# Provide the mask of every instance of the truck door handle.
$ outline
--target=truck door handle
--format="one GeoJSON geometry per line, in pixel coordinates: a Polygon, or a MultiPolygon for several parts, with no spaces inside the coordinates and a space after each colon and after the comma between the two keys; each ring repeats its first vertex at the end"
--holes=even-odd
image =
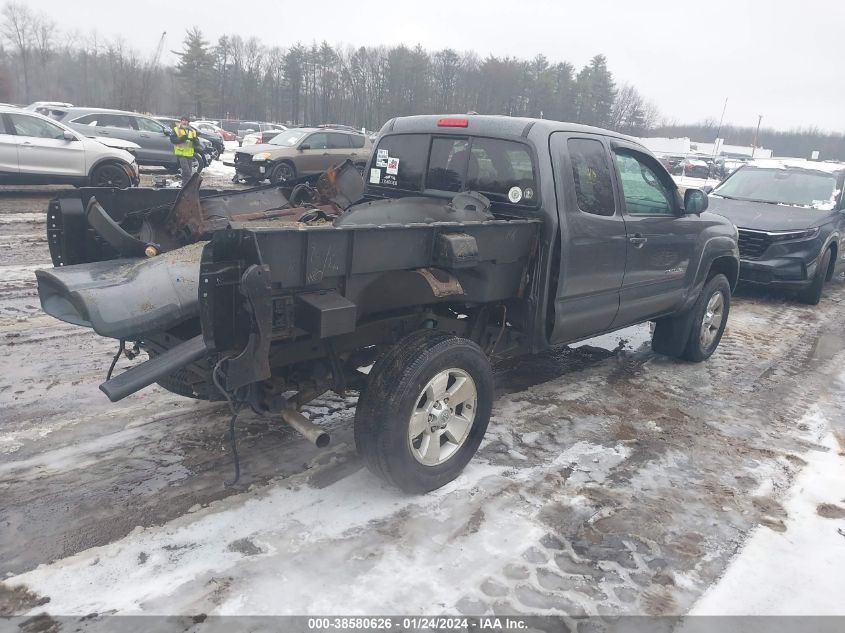
{"type": "Polygon", "coordinates": [[[637,248],[642,248],[645,243],[647,242],[647,238],[643,236],[639,233],[637,233],[630,237],[629,238],[629,242],[637,248]]]}

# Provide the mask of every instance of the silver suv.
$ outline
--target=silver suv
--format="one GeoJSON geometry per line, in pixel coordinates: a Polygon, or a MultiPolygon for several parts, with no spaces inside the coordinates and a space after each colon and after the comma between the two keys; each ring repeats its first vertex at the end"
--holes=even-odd
{"type": "Polygon", "coordinates": [[[34,112],[4,105],[0,110],[0,183],[16,185],[31,184],[64,184],[123,187],[138,186],[139,180],[138,166],[132,154],[127,151],[110,147],[79,133],[60,123],[34,112]]]}

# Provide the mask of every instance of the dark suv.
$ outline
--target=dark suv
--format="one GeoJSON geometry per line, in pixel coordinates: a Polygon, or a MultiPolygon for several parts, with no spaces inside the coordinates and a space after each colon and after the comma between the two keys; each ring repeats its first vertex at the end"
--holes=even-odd
{"type": "Polygon", "coordinates": [[[178,169],[178,164],[169,135],[170,130],[166,125],[150,117],[132,112],[107,109],[74,107],[66,110],[59,120],[63,123],[87,136],[123,139],[135,143],[140,146],[136,152],[137,162],[142,165],[162,166],[171,169],[178,169]]]}
{"type": "Polygon", "coordinates": [[[841,245],[845,245],[845,202],[842,194],[845,178],[845,163],[820,162],[797,159],[764,159],[751,162],[734,172],[713,191],[714,210],[732,221],[738,227],[741,264],[740,281],[768,285],[798,292],[798,298],[806,304],[819,303],[824,283],[845,268],[841,245]]]}

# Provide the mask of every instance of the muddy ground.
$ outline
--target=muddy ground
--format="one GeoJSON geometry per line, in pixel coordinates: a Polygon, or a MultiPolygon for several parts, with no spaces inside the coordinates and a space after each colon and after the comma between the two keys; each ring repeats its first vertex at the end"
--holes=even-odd
{"type": "MultiPolygon", "coordinates": [[[[320,452],[278,422],[245,414],[237,430],[243,477],[235,487],[224,485],[232,474],[224,406],[186,400],[154,386],[112,405],[98,389],[117,346],[83,329],[59,322],[40,312],[33,271],[49,264],[43,215],[47,197],[0,197],[0,579],[0,614],[43,609],[55,614],[125,613],[463,613],[684,614],[719,577],[753,528],[784,530],[783,496],[811,453],[831,450],[822,440],[832,434],[845,452],[842,373],[845,282],[832,281],[819,307],[806,307],[782,297],[745,292],[736,297],[723,343],[708,363],[687,365],[652,354],[645,325],[575,348],[563,347],[496,370],[498,395],[488,435],[476,459],[457,481],[425,497],[402,495],[363,470],[351,437],[355,397],[323,399],[309,409],[313,419],[332,431],[332,447],[320,452]]],[[[842,498],[825,506],[832,530],[843,527],[842,498]]]]}

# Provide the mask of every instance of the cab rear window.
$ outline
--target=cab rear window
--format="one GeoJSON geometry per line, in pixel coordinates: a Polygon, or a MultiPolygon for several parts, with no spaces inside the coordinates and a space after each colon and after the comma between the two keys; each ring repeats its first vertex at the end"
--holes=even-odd
{"type": "Polygon", "coordinates": [[[417,192],[427,190],[454,192],[471,190],[480,192],[495,201],[534,206],[536,198],[536,171],[531,152],[526,144],[508,140],[466,136],[395,135],[382,139],[376,150],[376,157],[369,174],[369,184],[417,192]]]}

